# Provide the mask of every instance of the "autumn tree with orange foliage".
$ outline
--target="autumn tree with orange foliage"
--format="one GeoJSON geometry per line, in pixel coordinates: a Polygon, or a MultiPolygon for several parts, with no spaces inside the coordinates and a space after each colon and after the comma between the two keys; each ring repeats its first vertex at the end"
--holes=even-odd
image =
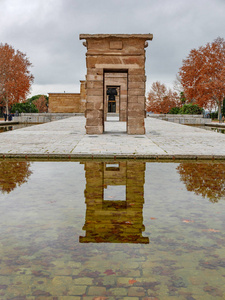
{"type": "Polygon", "coordinates": [[[37,108],[39,113],[43,113],[48,111],[47,102],[47,100],[45,96],[43,95],[41,95],[38,99],[34,100],[33,103],[37,108]]]}
{"type": "Polygon", "coordinates": [[[171,108],[174,107],[179,107],[180,105],[180,100],[177,92],[173,91],[169,88],[168,88],[163,84],[158,81],[152,84],[150,91],[148,94],[146,104],[146,109],[149,113],[151,111],[155,113],[168,113],[171,108]]]}
{"type": "Polygon", "coordinates": [[[11,46],[7,44],[0,44],[0,101],[2,101],[6,109],[6,113],[9,114],[9,108],[12,104],[21,102],[25,100],[30,90],[30,88],[34,78],[28,69],[32,65],[28,59],[25,54],[18,50],[16,50],[11,46]]]}
{"type": "Polygon", "coordinates": [[[187,58],[183,60],[183,64],[179,72],[179,77],[180,75],[182,85],[184,89],[184,93],[189,102],[195,102],[200,106],[206,108],[215,106],[218,106],[218,118],[221,114],[221,106],[223,102],[225,95],[225,40],[219,37],[211,43],[208,43],[204,46],[202,46],[197,49],[192,49],[189,54],[187,58]]]}

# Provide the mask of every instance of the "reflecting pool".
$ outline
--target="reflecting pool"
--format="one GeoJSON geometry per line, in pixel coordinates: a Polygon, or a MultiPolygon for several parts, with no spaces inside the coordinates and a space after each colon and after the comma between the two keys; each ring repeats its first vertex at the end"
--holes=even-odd
{"type": "MultiPolygon", "coordinates": [[[[194,125],[195,126],[193,127],[204,129],[209,131],[213,131],[219,133],[225,134],[225,127],[216,127],[210,126],[194,125]]],[[[193,126],[193,125],[187,125],[189,126],[193,126]]]]}
{"type": "Polygon", "coordinates": [[[0,133],[3,132],[14,130],[26,127],[28,127],[36,125],[36,124],[23,123],[22,125],[22,123],[20,124],[14,125],[0,126],[0,133]]]}
{"type": "Polygon", "coordinates": [[[225,129],[223,128],[214,127],[210,127],[210,130],[220,133],[224,133],[223,134],[225,133],[225,129]]]}
{"type": "Polygon", "coordinates": [[[178,299],[190,300],[225,299],[225,162],[184,162],[174,163],[146,162],[137,160],[119,161],[97,161],[93,160],[78,162],[35,162],[2,160],[0,166],[0,299],[98,300],[115,299],[151,300],[178,299]]]}

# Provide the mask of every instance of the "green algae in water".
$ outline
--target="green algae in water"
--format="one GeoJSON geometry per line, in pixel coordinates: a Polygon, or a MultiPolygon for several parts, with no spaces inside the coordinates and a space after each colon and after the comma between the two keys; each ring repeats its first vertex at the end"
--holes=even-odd
{"type": "Polygon", "coordinates": [[[129,161],[116,163],[88,161],[80,163],[76,162],[17,162],[1,161],[0,166],[0,299],[101,299],[122,299],[126,297],[157,299],[225,299],[225,236],[224,232],[225,214],[225,164],[214,162],[148,163],[136,161],[129,161]],[[110,196],[109,192],[111,186],[118,186],[117,193],[110,196]],[[121,201],[118,194],[121,186],[121,201]],[[124,200],[124,189],[127,195],[124,200]]]}

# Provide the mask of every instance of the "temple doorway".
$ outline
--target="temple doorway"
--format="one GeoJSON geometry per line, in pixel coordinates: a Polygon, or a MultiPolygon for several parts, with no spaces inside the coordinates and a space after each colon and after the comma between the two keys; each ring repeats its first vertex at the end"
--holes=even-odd
{"type": "Polygon", "coordinates": [[[104,132],[120,132],[127,133],[127,101],[128,103],[127,94],[127,70],[105,70],[104,73],[104,132]]]}

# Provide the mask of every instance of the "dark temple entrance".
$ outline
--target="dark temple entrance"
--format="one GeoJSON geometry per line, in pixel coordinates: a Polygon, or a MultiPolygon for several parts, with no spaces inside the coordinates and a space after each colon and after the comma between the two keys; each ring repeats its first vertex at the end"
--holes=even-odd
{"type": "Polygon", "coordinates": [[[107,95],[108,109],[108,113],[116,113],[116,109],[117,99],[119,95],[119,87],[111,86],[107,86],[107,95]]]}

